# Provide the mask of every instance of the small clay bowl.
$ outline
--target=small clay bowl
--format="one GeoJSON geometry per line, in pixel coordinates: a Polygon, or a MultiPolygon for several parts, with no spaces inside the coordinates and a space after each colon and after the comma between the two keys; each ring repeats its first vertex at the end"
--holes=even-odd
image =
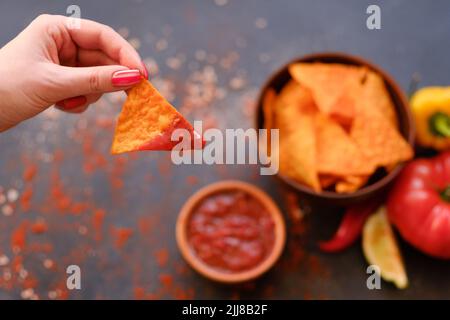
{"type": "MultiPolygon", "coordinates": [[[[413,118],[409,108],[408,100],[398,84],[394,81],[390,75],[377,66],[362,58],[343,53],[316,53],[292,60],[277,71],[270,77],[262,88],[257,104],[256,115],[256,128],[263,128],[264,118],[262,104],[264,95],[269,88],[273,88],[278,93],[291,78],[288,69],[289,65],[298,62],[312,62],[335,63],[360,66],[365,66],[381,75],[395,107],[399,125],[399,131],[408,143],[413,147],[414,141],[415,131],[413,118]]],[[[400,172],[405,164],[400,164],[388,173],[371,177],[372,182],[358,190],[351,193],[340,193],[329,191],[317,192],[307,186],[297,182],[290,178],[281,174],[277,174],[278,177],[294,189],[305,199],[313,203],[329,206],[345,206],[357,203],[363,202],[373,197],[379,196],[386,192],[390,185],[400,172]]]]}
{"type": "Polygon", "coordinates": [[[272,199],[262,190],[250,184],[244,182],[231,180],[211,184],[201,189],[189,198],[182,208],[179,215],[176,226],[176,238],[179,249],[183,257],[191,267],[206,278],[223,283],[231,284],[245,282],[257,278],[267,271],[273,266],[280,256],[283,250],[285,244],[286,238],[285,222],[279,209],[272,199]],[[231,273],[223,272],[212,267],[198,258],[189,243],[187,236],[187,228],[192,212],[203,199],[211,195],[229,191],[243,191],[254,197],[265,207],[271,215],[274,222],[274,245],[271,252],[262,262],[251,269],[236,273],[231,273]]]}

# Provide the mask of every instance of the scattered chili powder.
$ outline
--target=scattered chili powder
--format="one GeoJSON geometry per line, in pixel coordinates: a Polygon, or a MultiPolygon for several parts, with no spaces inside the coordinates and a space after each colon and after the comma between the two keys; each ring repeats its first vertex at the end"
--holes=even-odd
{"type": "Polygon", "coordinates": [[[187,184],[191,186],[195,185],[199,183],[199,180],[197,176],[189,175],[191,176],[187,176],[186,179],[187,184]]]}
{"type": "Polygon", "coordinates": [[[169,253],[167,249],[163,248],[163,249],[158,250],[155,254],[156,259],[159,266],[160,267],[166,267],[169,259],[169,253]]]}
{"type": "Polygon", "coordinates": [[[159,280],[160,282],[165,288],[169,288],[173,283],[173,278],[170,274],[162,273],[159,276],[159,280]]]}
{"type": "Polygon", "coordinates": [[[133,230],[129,228],[124,228],[120,227],[122,228],[112,228],[112,234],[114,235],[115,239],[115,245],[117,249],[120,249],[124,247],[124,246],[132,235],[133,234],[133,230]]]}
{"type": "Polygon", "coordinates": [[[102,233],[104,218],[106,214],[106,211],[102,209],[96,209],[93,213],[92,220],[92,224],[94,231],[94,237],[96,241],[100,241],[102,238],[102,233]]]}
{"type": "Polygon", "coordinates": [[[33,190],[31,186],[27,186],[24,191],[23,191],[20,199],[21,203],[22,210],[25,212],[29,210],[31,206],[31,204],[30,204],[33,194],[33,190]]]}
{"type": "Polygon", "coordinates": [[[31,288],[35,288],[37,287],[39,283],[38,279],[30,275],[26,275],[28,276],[23,280],[22,286],[24,289],[31,288]]]}
{"type": "Polygon", "coordinates": [[[38,167],[34,164],[29,164],[29,165],[25,167],[25,169],[23,173],[23,180],[26,182],[31,182],[35,176],[37,172],[38,167]]]}
{"type": "Polygon", "coordinates": [[[89,209],[90,205],[89,203],[80,202],[76,202],[72,204],[70,208],[70,213],[77,215],[87,211],[89,209]]]}
{"type": "Polygon", "coordinates": [[[48,231],[48,227],[46,223],[43,221],[36,221],[31,227],[31,231],[36,234],[40,234],[44,233],[48,231]]]}
{"type": "Polygon", "coordinates": [[[114,160],[113,165],[110,171],[110,180],[111,186],[115,189],[120,189],[122,188],[124,183],[122,178],[126,167],[127,160],[126,156],[118,156],[114,158],[114,160]]]}
{"type": "Polygon", "coordinates": [[[51,197],[54,204],[59,211],[63,213],[66,213],[71,205],[72,201],[70,197],[66,194],[63,188],[62,181],[61,183],[59,172],[55,170],[52,174],[51,183],[51,197]]]}
{"type": "Polygon", "coordinates": [[[151,233],[157,221],[156,216],[147,216],[143,217],[140,217],[138,220],[138,228],[140,233],[143,238],[148,237],[151,233]]]}
{"type": "Polygon", "coordinates": [[[23,250],[25,248],[26,244],[27,223],[26,222],[22,222],[12,233],[11,238],[11,248],[13,252],[19,251],[19,252],[23,250]]]}
{"type": "Polygon", "coordinates": [[[141,287],[135,287],[134,290],[134,298],[137,300],[142,300],[146,298],[146,296],[145,289],[141,287]]]}

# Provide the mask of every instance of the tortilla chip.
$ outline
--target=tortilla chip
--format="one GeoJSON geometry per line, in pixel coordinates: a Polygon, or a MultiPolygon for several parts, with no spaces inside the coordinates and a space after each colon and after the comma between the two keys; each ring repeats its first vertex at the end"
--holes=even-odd
{"type": "Polygon", "coordinates": [[[390,121],[386,121],[386,118],[378,109],[373,107],[373,101],[362,100],[358,106],[356,115],[351,128],[350,135],[353,140],[364,155],[376,166],[383,166],[388,167],[413,158],[413,152],[412,148],[405,140],[390,121]]]}
{"type": "Polygon", "coordinates": [[[342,176],[353,175],[370,175],[375,169],[373,165],[363,154],[342,127],[328,117],[322,114],[316,114],[315,120],[317,151],[317,169],[320,174],[325,174],[342,176]]]}
{"type": "Polygon", "coordinates": [[[332,106],[329,114],[332,119],[336,121],[340,124],[345,128],[349,129],[355,116],[355,107],[356,101],[353,96],[354,95],[347,93],[349,92],[344,92],[337,100],[335,104],[332,106]]]}
{"type": "Polygon", "coordinates": [[[344,177],[344,179],[336,183],[335,190],[339,193],[349,193],[354,192],[361,188],[364,184],[366,184],[370,176],[368,175],[364,175],[366,176],[348,176],[344,177]]]}
{"type": "Polygon", "coordinates": [[[173,147],[178,144],[178,141],[171,141],[171,135],[174,130],[180,128],[187,129],[191,136],[192,145],[194,140],[200,138],[194,131],[192,125],[168,102],[164,98],[147,80],[142,80],[140,83],[129,90],[127,99],[119,116],[115,131],[114,139],[111,151],[114,155],[126,152],[142,150],[172,150],[173,147]]]}
{"type": "Polygon", "coordinates": [[[367,105],[365,106],[368,108],[376,108],[391,123],[396,129],[398,126],[398,122],[395,108],[393,102],[389,93],[385,85],[383,78],[377,73],[373,71],[369,71],[366,76],[363,87],[363,90],[361,98],[365,100],[367,105]]]}
{"type": "MultiPolygon", "coordinates": [[[[334,106],[338,101],[348,87],[355,83],[361,83],[363,80],[367,71],[366,67],[359,67],[341,64],[325,63],[297,63],[289,66],[289,71],[293,79],[311,90],[318,107],[320,111],[326,114],[335,113],[339,113],[343,111],[338,107],[334,106]]],[[[352,114],[352,106],[347,106],[348,110],[343,110],[344,115],[352,114]]]]}
{"type": "Polygon", "coordinates": [[[304,115],[297,119],[297,131],[283,134],[283,139],[280,139],[280,150],[279,154],[280,160],[280,172],[298,182],[309,186],[317,192],[321,191],[321,187],[318,178],[316,166],[316,145],[313,118],[313,115],[304,115]]]}
{"type": "Polygon", "coordinates": [[[295,105],[305,112],[309,113],[314,112],[318,110],[313,99],[312,93],[310,90],[291,79],[281,90],[278,97],[278,101],[281,105],[286,104],[290,104],[295,105]]]}
{"type": "Polygon", "coordinates": [[[281,91],[276,100],[274,107],[275,127],[280,129],[280,136],[286,133],[298,130],[297,120],[305,115],[310,115],[316,113],[318,110],[315,104],[310,90],[291,80],[281,91]]]}

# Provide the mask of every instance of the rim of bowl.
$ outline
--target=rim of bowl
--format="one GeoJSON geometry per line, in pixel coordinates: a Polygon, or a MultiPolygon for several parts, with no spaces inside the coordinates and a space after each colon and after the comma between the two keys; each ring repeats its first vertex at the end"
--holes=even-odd
{"type": "MultiPolygon", "coordinates": [[[[404,92],[388,73],[373,63],[361,57],[341,52],[323,52],[319,53],[314,53],[295,58],[273,72],[261,89],[258,98],[255,119],[256,117],[256,128],[261,128],[264,117],[262,113],[262,103],[265,92],[270,88],[274,88],[274,82],[277,82],[279,77],[283,75],[291,64],[299,62],[314,62],[337,63],[352,65],[365,66],[374,71],[380,74],[384,81],[393,102],[399,123],[401,123],[400,116],[405,118],[406,127],[405,132],[400,132],[410,146],[414,148],[415,127],[413,118],[410,110],[408,101],[404,92]],[[404,113],[402,116],[397,109],[402,109],[404,113]]],[[[326,191],[317,192],[309,187],[298,182],[284,175],[277,173],[278,177],[293,188],[315,197],[337,200],[349,199],[363,197],[371,194],[376,191],[381,189],[387,185],[399,174],[405,163],[398,164],[394,169],[378,180],[355,191],[350,193],[339,193],[331,191],[326,191]]]]}
{"type": "Polygon", "coordinates": [[[248,183],[236,180],[227,180],[210,184],[202,188],[193,194],[186,202],[183,206],[178,217],[176,225],[176,239],[178,247],[183,257],[192,268],[205,277],[218,282],[227,283],[236,283],[248,281],[257,278],[267,271],[274,265],[281,255],[285,246],[286,238],[285,222],[281,213],[278,207],[269,195],[259,188],[248,183]],[[187,226],[193,210],[204,198],[213,194],[231,190],[240,190],[245,192],[254,197],[266,207],[274,222],[275,241],[271,252],[265,259],[253,268],[248,270],[236,273],[228,273],[220,271],[210,266],[197,257],[187,239],[187,226]]]}

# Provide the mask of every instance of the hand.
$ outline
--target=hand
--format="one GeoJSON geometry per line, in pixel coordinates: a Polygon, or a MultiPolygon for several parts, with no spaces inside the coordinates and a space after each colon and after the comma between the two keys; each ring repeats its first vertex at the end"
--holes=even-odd
{"type": "Polygon", "coordinates": [[[0,132],[36,115],[52,105],[56,104],[58,108],[68,112],[77,113],[84,111],[90,104],[98,100],[103,93],[127,89],[139,82],[142,76],[148,79],[148,73],[138,54],[131,45],[110,27],[92,21],[80,19],[80,28],[69,28],[69,18],[64,16],[42,15],[37,18],[13,40],[0,49],[0,128],[0,132]]]}

